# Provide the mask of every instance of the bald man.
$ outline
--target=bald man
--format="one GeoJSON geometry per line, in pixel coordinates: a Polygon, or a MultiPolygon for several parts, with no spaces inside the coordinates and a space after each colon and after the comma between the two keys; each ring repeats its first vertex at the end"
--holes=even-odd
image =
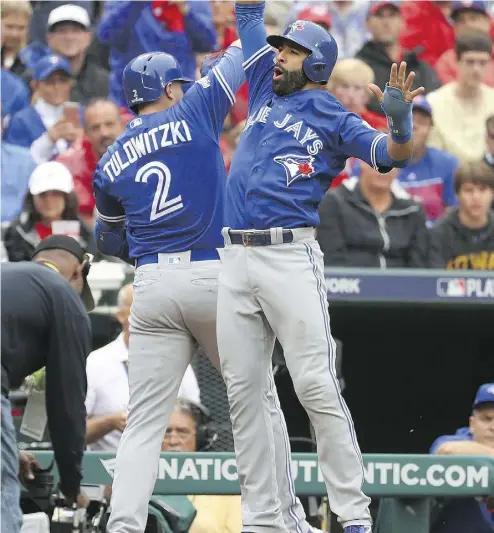
{"type": "Polygon", "coordinates": [[[84,118],[84,136],[74,142],[70,149],[58,156],[56,160],[68,167],[73,176],[75,192],[78,198],[79,206],[79,213],[86,223],[92,227],[95,202],[93,194],[92,178],[98,162],[107,149],[123,132],[125,128],[125,124],[119,109],[114,102],[106,99],[96,99],[91,101],[85,109],[84,118]]]}
{"type": "MultiPolygon", "coordinates": [[[[116,317],[122,327],[122,332],[115,340],[102,348],[91,353],[87,361],[87,377],[88,387],[86,401],[87,418],[86,431],[86,440],[91,451],[116,451],[124,428],[126,424],[129,398],[129,391],[127,369],[129,337],[129,319],[133,296],[133,288],[131,283],[122,287],[118,295],[116,317]]],[[[200,404],[200,392],[196,377],[190,364],[186,371],[179,392],[177,396],[200,404]]]]}

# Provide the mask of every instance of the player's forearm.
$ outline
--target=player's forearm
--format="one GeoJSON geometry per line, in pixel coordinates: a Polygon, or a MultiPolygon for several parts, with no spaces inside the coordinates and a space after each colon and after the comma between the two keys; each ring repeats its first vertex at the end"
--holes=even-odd
{"type": "Polygon", "coordinates": [[[266,40],[267,36],[264,20],[265,1],[257,2],[236,2],[235,7],[235,13],[239,37],[242,43],[244,54],[245,63],[261,49],[267,46],[266,40]]]}
{"type": "Polygon", "coordinates": [[[439,446],[435,453],[439,455],[486,455],[494,457],[494,449],[485,445],[472,441],[454,441],[450,442],[447,442],[439,446]]]}
{"type": "Polygon", "coordinates": [[[109,433],[115,429],[114,415],[105,415],[107,416],[95,417],[86,419],[86,440],[87,444],[91,444],[99,440],[109,433]]]}
{"type": "Polygon", "coordinates": [[[387,145],[387,150],[390,157],[393,161],[407,161],[412,157],[413,153],[413,139],[403,144],[400,144],[393,141],[391,136],[388,136],[387,145]]]}

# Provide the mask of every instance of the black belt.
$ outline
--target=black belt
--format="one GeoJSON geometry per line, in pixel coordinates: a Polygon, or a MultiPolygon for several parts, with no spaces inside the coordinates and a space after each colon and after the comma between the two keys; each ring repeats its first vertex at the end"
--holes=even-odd
{"type": "MultiPolygon", "coordinates": [[[[277,242],[273,244],[270,230],[262,231],[245,231],[229,230],[229,234],[230,240],[232,245],[255,246],[267,246],[280,243],[277,242]]],[[[292,230],[283,230],[282,235],[283,243],[292,243],[294,238],[292,230]]]]}

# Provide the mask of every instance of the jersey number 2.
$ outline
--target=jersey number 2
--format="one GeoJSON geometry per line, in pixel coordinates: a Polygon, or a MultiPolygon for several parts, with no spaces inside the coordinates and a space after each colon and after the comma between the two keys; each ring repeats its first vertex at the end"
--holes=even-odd
{"type": "Polygon", "coordinates": [[[178,210],[184,207],[182,200],[181,195],[171,199],[167,199],[171,182],[171,173],[169,169],[164,163],[154,161],[147,164],[140,168],[135,177],[135,181],[139,183],[147,183],[149,176],[156,175],[158,180],[156,192],[154,196],[153,202],[151,210],[150,221],[153,221],[178,210]]]}

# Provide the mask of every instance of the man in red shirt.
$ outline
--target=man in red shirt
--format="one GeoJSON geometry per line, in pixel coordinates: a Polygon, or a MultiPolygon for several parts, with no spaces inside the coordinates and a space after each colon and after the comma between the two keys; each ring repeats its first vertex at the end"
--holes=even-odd
{"type": "Polygon", "coordinates": [[[444,0],[424,0],[422,1],[407,1],[403,3],[401,10],[403,26],[400,38],[400,43],[403,48],[409,50],[420,50],[418,57],[434,67],[440,56],[446,51],[454,47],[455,35],[453,27],[450,21],[450,15],[452,2],[444,0]]]}
{"type": "MultiPolygon", "coordinates": [[[[460,34],[466,29],[472,29],[489,35],[491,30],[492,21],[487,11],[487,3],[484,1],[457,1],[453,3],[451,16],[454,22],[454,30],[456,35],[460,34]]],[[[441,55],[436,64],[435,69],[442,83],[445,84],[457,80],[459,68],[454,46],[441,55]]],[[[494,59],[491,59],[484,79],[484,83],[494,88],[494,59]]]]}
{"type": "Polygon", "coordinates": [[[78,199],[80,216],[89,225],[93,226],[93,214],[95,205],[92,182],[95,169],[99,160],[109,147],[124,130],[124,120],[117,105],[109,100],[98,99],[89,103],[85,111],[85,127],[84,136],[73,144],[71,148],[55,159],[64,164],[72,173],[74,184],[74,190],[78,199]]]}

